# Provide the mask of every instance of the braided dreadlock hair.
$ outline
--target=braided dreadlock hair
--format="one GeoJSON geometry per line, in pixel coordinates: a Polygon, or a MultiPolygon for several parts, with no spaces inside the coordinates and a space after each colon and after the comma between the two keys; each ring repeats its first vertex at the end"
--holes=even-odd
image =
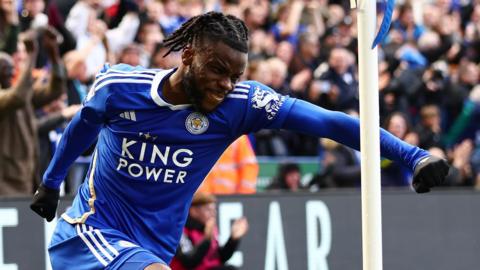
{"type": "Polygon", "coordinates": [[[217,12],[209,12],[204,14],[192,17],[182,25],[179,29],[174,32],[164,40],[164,46],[169,48],[169,51],[164,55],[166,56],[173,51],[180,51],[190,44],[195,44],[201,41],[205,38],[215,42],[221,41],[234,49],[244,53],[248,53],[248,30],[243,21],[232,15],[227,15],[217,12]]]}

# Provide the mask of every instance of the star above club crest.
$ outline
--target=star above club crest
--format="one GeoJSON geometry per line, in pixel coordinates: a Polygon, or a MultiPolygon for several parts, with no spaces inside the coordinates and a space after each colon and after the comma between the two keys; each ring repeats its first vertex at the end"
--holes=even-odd
{"type": "Polygon", "coordinates": [[[139,136],[142,138],[146,138],[144,139],[154,141],[159,137],[157,136],[152,136],[148,131],[147,133],[139,132],[139,136]]]}

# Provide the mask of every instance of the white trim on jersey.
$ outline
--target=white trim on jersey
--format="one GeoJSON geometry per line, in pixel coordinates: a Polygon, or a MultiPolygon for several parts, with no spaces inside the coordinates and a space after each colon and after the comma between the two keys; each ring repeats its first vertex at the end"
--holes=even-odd
{"type": "Polygon", "coordinates": [[[100,89],[109,84],[118,83],[122,83],[141,84],[151,84],[152,81],[150,80],[129,79],[128,79],[113,79],[101,83],[101,84],[95,87],[94,92],[98,91],[100,89]]]}
{"type": "Polygon", "coordinates": [[[86,237],[84,233],[80,231],[80,224],[77,224],[76,227],[77,233],[82,240],[87,246],[92,253],[98,260],[102,265],[106,266],[108,265],[107,261],[104,260],[96,250],[86,237]]]}
{"type": "Polygon", "coordinates": [[[154,77],[151,75],[141,75],[121,74],[108,74],[96,80],[92,87],[90,89],[86,98],[86,101],[90,100],[95,94],[98,90],[107,85],[113,83],[123,83],[150,84],[152,81],[154,77]],[[117,78],[113,79],[112,77],[126,77],[125,79],[121,78],[117,78]]]}
{"type": "Polygon", "coordinates": [[[248,96],[247,95],[239,94],[229,94],[228,93],[227,98],[231,98],[244,99],[248,99],[248,96]]]}
{"type": "Polygon", "coordinates": [[[174,70],[172,69],[168,70],[163,70],[157,73],[154,78],[152,84],[151,91],[151,96],[153,100],[158,106],[163,107],[167,107],[172,110],[180,110],[185,109],[191,106],[191,104],[186,104],[174,105],[167,102],[162,99],[158,92],[159,91],[158,87],[160,87],[162,80],[169,74],[174,70]]]}
{"type": "Polygon", "coordinates": [[[231,92],[246,93],[248,94],[250,90],[241,88],[236,88],[231,92]]]}
{"type": "Polygon", "coordinates": [[[235,85],[234,89],[227,97],[231,98],[244,99],[248,99],[248,95],[250,91],[250,85],[239,83],[235,85]]]}
{"type": "Polygon", "coordinates": [[[122,73],[106,73],[106,75],[101,77],[97,78],[97,82],[103,81],[104,80],[108,78],[115,77],[124,77],[136,79],[137,78],[146,78],[152,80],[153,80],[154,76],[155,75],[147,74],[140,74],[122,73]]]}
{"type": "Polygon", "coordinates": [[[101,77],[107,74],[116,74],[114,73],[123,74],[133,74],[137,75],[140,74],[151,75],[152,77],[156,75],[156,72],[153,70],[135,70],[127,71],[114,69],[110,68],[105,72],[97,74],[96,77],[97,78],[101,77]]]}
{"type": "Polygon", "coordinates": [[[250,85],[241,83],[237,83],[235,86],[236,89],[238,87],[246,89],[250,89],[251,87],[250,85]]]}

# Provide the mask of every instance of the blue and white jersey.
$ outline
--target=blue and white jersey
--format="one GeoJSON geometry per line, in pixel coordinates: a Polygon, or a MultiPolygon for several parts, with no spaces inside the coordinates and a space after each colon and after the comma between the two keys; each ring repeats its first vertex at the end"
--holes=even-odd
{"type": "Polygon", "coordinates": [[[99,228],[113,228],[123,232],[139,245],[153,252],[168,263],[175,253],[193,194],[227,146],[242,134],[253,132],[263,128],[280,128],[295,99],[279,95],[269,88],[257,82],[243,82],[238,84],[215,111],[205,115],[197,112],[189,105],[171,105],[163,99],[162,88],[164,83],[175,70],[155,70],[125,65],[118,65],[111,67],[107,67],[99,73],[79,117],[84,121],[102,125],[98,138],[98,142],[86,181],[81,187],[72,207],[62,216],[69,223],[84,223],[99,228]]]}

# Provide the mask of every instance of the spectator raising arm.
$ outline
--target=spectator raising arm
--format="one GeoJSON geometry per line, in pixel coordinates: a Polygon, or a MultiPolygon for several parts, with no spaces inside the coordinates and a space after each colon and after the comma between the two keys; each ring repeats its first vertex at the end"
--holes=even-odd
{"type": "Polygon", "coordinates": [[[42,87],[38,89],[34,89],[33,96],[33,103],[36,108],[40,107],[49,103],[57,98],[61,96],[61,94],[66,92],[67,84],[66,85],[67,78],[66,71],[61,59],[58,46],[57,41],[58,32],[52,28],[48,28],[44,31],[43,38],[43,44],[47,54],[49,60],[51,65],[51,73],[49,83],[46,87],[42,87]]]}
{"type": "Polygon", "coordinates": [[[33,32],[28,32],[23,36],[23,40],[28,56],[22,70],[19,80],[15,86],[10,85],[11,76],[13,71],[13,63],[10,57],[6,54],[3,55],[0,60],[1,71],[1,87],[5,89],[0,92],[0,117],[5,116],[7,112],[23,107],[32,95],[31,86],[33,82],[31,74],[38,52],[38,45],[36,41],[36,34],[33,32]]]}

